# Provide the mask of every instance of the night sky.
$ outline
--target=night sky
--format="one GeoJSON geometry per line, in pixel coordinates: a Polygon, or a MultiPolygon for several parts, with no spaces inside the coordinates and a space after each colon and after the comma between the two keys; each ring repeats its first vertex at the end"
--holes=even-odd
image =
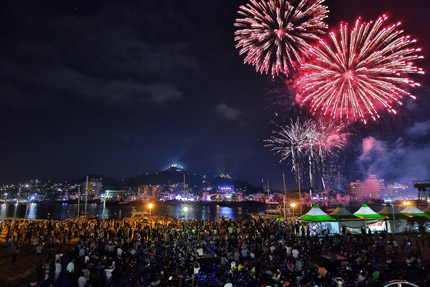
{"type": "MultiPolygon", "coordinates": [[[[0,172],[0,183],[22,182],[35,177],[69,178],[95,173],[121,178],[163,169],[177,161],[188,170],[206,174],[227,173],[257,186],[263,176],[280,188],[283,170],[289,173],[291,167],[277,162],[261,141],[270,135],[270,121],[273,117],[266,95],[273,85],[268,77],[256,73],[253,67],[245,65],[234,46],[233,25],[238,6],[247,2],[234,0],[102,1],[2,1],[0,12],[0,172]]],[[[430,178],[430,125],[429,76],[414,77],[424,85],[414,93],[419,97],[416,101],[407,100],[394,119],[388,117],[366,126],[356,125],[344,156],[342,172],[352,180],[359,179],[371,172],[394,182],[430,178]]],[[[389,16],[388,24],[402,21],[406,33],[417,38],[427,58],[417,63],[430,73],[430,2],[426,0],[333,0],[326,1],[330,11],[327,22],[334,31],[342,20],[352,22],[360,15],[365,20],[372,20],[384,13],[389,16]]],[[[295,185],[289,175],[287,185],[291,188],[295,185]]]]}

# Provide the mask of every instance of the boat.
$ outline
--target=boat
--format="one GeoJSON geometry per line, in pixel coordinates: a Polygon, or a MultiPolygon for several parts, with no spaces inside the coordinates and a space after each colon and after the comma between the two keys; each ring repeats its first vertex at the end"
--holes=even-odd
{"type": "Polygon", "coordinates": [[[84,220],[94,220],[99,219],[99,216],[97,215],[81,214],[79,217],[79,219],[84,220]]]}
{"type": "Polygon", "coordinates": [[[267,209],[264,211],[256,214],[254,213],[250,214],[251,217],[256,220],[259,220],[260,218],[266,220],[271,220],[280,218],[283,215],[282,210],[278,209],[267,209]]]}
{"type": "Polygon", "coordinates": [[[131,219],[135,220],[147,218],[150,216],[150,212],[146,211],[147,210],[141,211],[136,211],[135,207],[134,209],[133,207],[132,212],[130,218],[131,219]]]}
{"type": "Polygon", "coordinates": [[[289,208],[283,208],[279,205],[276,209],[266,209],[265,211],[258,213],[251,213],[250,215],[253,219],[257,220],[261,218],[262,219],[266,220],[270,220],[279,219],[279,218],[288,216],[291,212],[289,208]],[[284,216],[284,209],[285,211],[286,216],[284,216]]]}
{"type": "Polygon", "coordinates": [[[178,219],[167,215],[164,216],[152,215],[147,211],[146,210],[142,211],[138,211],[133,207],[132,211],[131,216],[126,219],[135,220],[142,220],[148,222],[149,222],[150,218],[153,221],[159,221],[176,223],[178,219]]]}
{"type": "Polygon", "coordinates": [[[119,201],[120,206],[121,205],[125,205],[133,203],[133,200],[129,199],[124,199],[126,200],[122,199],[119,201]]]}

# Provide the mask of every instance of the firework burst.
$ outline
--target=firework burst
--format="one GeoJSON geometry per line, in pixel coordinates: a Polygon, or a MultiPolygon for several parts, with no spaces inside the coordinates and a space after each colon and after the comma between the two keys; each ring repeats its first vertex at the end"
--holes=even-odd
{"type": "Polygon", "coordinates": [[[309,106],[312,112],[335,119],[350,121],[359,119],[364,122],[369,118],[376,119],[380,117],[379,112],[383,110],[396,113],[393,107],[394,103],[402,104],[401,99],[405,97],[416,98],[407,89],[411,87],[416,87],[421,85],[408,77],[412,74],[424,74],[423,70],[414,65],[414,61],[423,57],[418,54],[422,49],[410,47],[417,41],[403,35],[403,30],[398,30],[400,23],[385,27],[382,26],[387,18],[385,14],[375,22],[362,23],[359,18],[350,31],[347,24],[341,24],[338,37],[333,32],[329,33],[332,44],[321,41],[319,47],[313,48],[311,52],[315,59],[311,62],[303,65],[303,74],[296,83],[299,88],[298,98],[305,104],[309,106]]]}
{"type": "Polygon", "coordinates": [[[280,163],[291,157],[294,163],[299,159],[310,154],[314,158],[318,158],[322,161],[325,156],[333,155],[336,150],[344,149],[349,133],[345,131],[346,126],[343,123],[335,124],[331,122],[322,120],[315,121],[310,119],[302,122],[299,119],[294,122],[291,120],[289,125],[281,126],[277,126],[277,129],[272,131],[272,136],[266,140],[266,147],[268,147],[276,154],[280,154],[280,163]]]}
{"type": "Polygon", "coordinates": [[[292,162],[293,170],[296,170],[296,165],[297,161],[301,159],[308,151],[307,147],[309,144],[309,139],[315,131],[314,125],[311,120],[307,120],[302,123],[298,120],[294,123],[291,119],[290,125],[284,126],[278,126],[277,129],[272,131],[272,136],[264,142],[268,143],[264,146],[269,147],[271,151],[280,156],[280,162],[284,161],[291,157],[292,162]]]}
{"type": "Polygon", "coordinates": [[[298,165],[305,160],[307,161],[310,185],[314,187],[315,164],[320,163],[324,169],[324,162],[327,157],[335,155],[335,151],[344,149],[349,133],[345,132],[345,125],[341,124],[335,124],[320,120],[307,120],[302,122],[298,120],[295,122],[291,121],[289,125],[276,127],[278,128],[272,131],[272,136],[266,140],[266,145],[271,151],[280,156],[280,162],[286,161],[289,158],[291,158],[292,168],[296,173],[300,173],[298,165]]]}
{"type": "Polygon", "coordinates": [[[250,3],[239,7],[238,14],[243,17],[236,19],[234,26],[238,28],[235,34],[236,48],[240,49],[239,54],[247,54],[243,62],[255,66],[257,72],[269,74],[273,77],[281,73],[288,75],[303,63],[303,58],[309,55],[310,46],[308,40],[319,40],[319,35],[324,34],[327,26],[323,21],[327,16],[328,11],[327,6],[321,4],[325,0],[250,0],[250,3]]]}
{"type": "Polygon", "coordinates": [[[332,155],[338,150],[340,150],[344,148],[350,133],[346,131],[346,127],[344,124],[340,123],[335,124],[335,123],[328,121],[320,120],[315,123],[316,135],[314,147],[315,147],[315,152],[319,155],[322,160],[327,156],[332,155]]]}

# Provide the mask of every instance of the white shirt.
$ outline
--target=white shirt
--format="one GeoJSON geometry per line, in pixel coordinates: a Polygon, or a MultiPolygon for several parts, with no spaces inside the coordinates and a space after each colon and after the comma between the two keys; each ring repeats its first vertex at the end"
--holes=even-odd
{"type": "Polygon", "coordinates": [[[86,280],[84,276],[80,276],[78,280],[79,287],[84,287],[86,284],[86,280]]]}
{"type": "Polygon", "coordinates": [[[194,274],[198,274],[200,269],[199,267],[194,267],[194,274]]]}
{"type": "Polygon", "coordinates": [[[60,263],[55,263],[55,273],[61,273],[61,271],[62,267],[60,263]]]}
{"type": "Polygon", "coordinates": [[[67,271],[69,272],[73,272],[74,270],[74,263],[73,262],[69,262],[66,268],[67,271]]]}
{"type": "Polygon", "coordinates": [[[276,249],[275,246],[271,246],[270,248],[270,252],[273,254],[274,253],[276,249]]]}
{"type": "Polygon", "coordinates": [[[366,278],[361,274],[359,274],[357,282],[361,282],[365,280],[366,278]]]}
{"type": "Polygon", "coordinates": [[[197,251],[197,252],[200,257],[204,255],[204,253],[202,248],[198,248],[197,251]]]}
{"type": "Polygon", "coordinates": [[[106,278],[108,279],[112,277],[112,273],[114,270],[114,268],[108,269],[109,268],[105,269],[106,274],[106,278]]]}
{"type": "Polygon", "coordinates": [[[294,258],[298,258],[299,252],[297,249],[293,249],[292,252],[294,258]]]}

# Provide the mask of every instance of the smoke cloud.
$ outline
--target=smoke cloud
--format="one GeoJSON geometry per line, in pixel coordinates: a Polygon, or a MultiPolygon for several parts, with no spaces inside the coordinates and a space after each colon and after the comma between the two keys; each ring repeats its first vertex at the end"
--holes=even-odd
{"type": "MultiPolygon", "coordinates": [[[[421,144],[407,142],[401,136],[393,143],[379,140],[373,137],[367,137],[362,140],[362,151],[357,160],[359,166],[362,172],[363,178],[367,178],[369,174],[373,174],[380,178],[385,179],[386,183],[396,182],[410,186],[413,180],[430,179],[430,143],[427,141],[421,144]]],[[[424,136],[428,131],[426,123],[415,125],[405,133],[409,136],[424,136]]],[[[372,191],[372,186],[369,182],[368,188],[372,191]]]]}

